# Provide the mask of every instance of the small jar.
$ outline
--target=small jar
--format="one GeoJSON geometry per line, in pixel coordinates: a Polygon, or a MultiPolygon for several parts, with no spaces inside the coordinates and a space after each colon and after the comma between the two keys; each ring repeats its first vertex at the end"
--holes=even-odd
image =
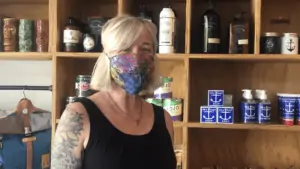
{"type": "Polygon", "coordinates": [[[281,53],[280,38],[279,34],[275,32],[267,32],[263,34],[260,39],[260,53],[263,54],[279,54],[281,53]]]}
{"type": "Polygon", "coordinates": [[[298,34],[296,33],[283,33],[283,36],[281,38],[281,54],[298,54],[298,34]]]}
{"type": "Polygon", "coordinates": [[[49,30],[49,24],[48,20],[36,20],[35,23],[35,35],[36,41],[35,39],[36,47],[36,51],[39,52],[48,52],[49,30]]]}

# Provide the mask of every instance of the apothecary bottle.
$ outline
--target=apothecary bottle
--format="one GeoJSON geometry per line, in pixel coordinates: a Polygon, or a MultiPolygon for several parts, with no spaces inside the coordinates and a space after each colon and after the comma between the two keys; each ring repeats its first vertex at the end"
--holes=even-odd
{"type": "Polygon", "coordinates": [[[48,52],[49,34],[49,24],[48,20],[36,20],[35,23],[35,35],[36,41],[35,39],[36,47],[36,51],[39,52],[48,52]]]}
{"type": "Polygon", "coordinates": [[[80,28],[77,23],[76,25],[76,21],[73,17],[69,17],[68,20],[68,22],[63,32],[63,36],[64,50],[66,52],[79,52],[81,48],[81,39],[82,34],[80,30],[80,28]]]}
{"type": "Polygon", "coordinates": [[[212,3],[211,0],[209,2],[209,6],[208,8],[202,16],[201,38],[201,44],[202,53],[219,53],[220,51],[220,18],[219,14],[215,11],[212,3]]]}
{"type": "Polygon", "coordinates": [[[20,19],[19,22],[19,51],[22,52],[31,52],[33,49],[33,35],[34,33],[33,22],[34,24],[33,20],[24,19],[20,19]]]}
{"type": "Polygon", "coordinates": [[[243,11],[235,16],[233,20],[230,24],[229,29],[229,53],[232,54],[248,54],[249,52],[249,24],[248,20],[245,16],[245,14],[243,11]]]}
{"type": "Polygon", "coordinates": [[[17,32],[18,20],[14,18],[5,18],[4,21],[3,31],[4,41],[3,40],[4,47],[4,51],[7,52],[16,52],[18,50],[17,37],[17,32]]]}

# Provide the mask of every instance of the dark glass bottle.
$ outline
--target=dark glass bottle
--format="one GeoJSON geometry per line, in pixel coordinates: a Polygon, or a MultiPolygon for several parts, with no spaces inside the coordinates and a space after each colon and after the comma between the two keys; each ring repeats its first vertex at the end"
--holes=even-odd
{"type": "Polygon", "coordinates": [[[249,52],[249,24],[248,20],[245,16],[245,12],[241,12],[236,15],[235,16],[232,22],[230,23],[229,28],[229,53],[232,54],[248,54],[249,52]]]}
{"type": "Polygon", "coordinates": [[[65,52],[77,52],[81,51],[81,39],[82,34],[80,28],[77,23],[75,18],[71,17],[69,17],[63,33],[63,37],[64,49],[65,52]]]}
{"type": "Polygon", "coordinates": [[[219,14],[215,11],[212,3],[211,0],[209,0],[209,6],[208,8],[202,16],[202,22],[201,36],[202,34],[201,41],[201,47],[202,45],[201,51],[204,53],[219,53],[220,51],[220,18],[219,14]]]}
{"type": "Polygon", "coordinates": [[[148,10],[145,4],[141,4],[140,7],[139,12],[140,10],[139,14],[139,18],[140,17],[144,19],[152,22],[152,15],[151,17],[152,12],[148,10]]]}

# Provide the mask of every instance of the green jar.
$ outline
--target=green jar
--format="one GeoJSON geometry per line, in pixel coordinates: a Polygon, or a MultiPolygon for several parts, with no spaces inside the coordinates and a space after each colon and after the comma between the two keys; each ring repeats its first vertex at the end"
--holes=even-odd
{"type": "Polygon", "coordinates": [[[19,51],[22,52],[32,52],[33,50],[33,44],[34,26],[34,22],[33,20],[21,19],[20,18],[19,25],[19,51]]]}

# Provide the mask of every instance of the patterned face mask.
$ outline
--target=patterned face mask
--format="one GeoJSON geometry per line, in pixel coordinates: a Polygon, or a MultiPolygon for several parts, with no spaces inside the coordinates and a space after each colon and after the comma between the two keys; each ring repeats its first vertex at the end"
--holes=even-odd
{"type": "Polygon", "coordinates": [[[114,56],[110,58],[110,68],[111,76],[115,82],[123,88],[127,93],[132,94],[137,94],[142,91],[146,81],[148,77],[148,73],[149,65],[151,60],[147,59],[145,58],[147,57],[140,56],[138,60],[133,54],[122,54],[114,56]]]}

